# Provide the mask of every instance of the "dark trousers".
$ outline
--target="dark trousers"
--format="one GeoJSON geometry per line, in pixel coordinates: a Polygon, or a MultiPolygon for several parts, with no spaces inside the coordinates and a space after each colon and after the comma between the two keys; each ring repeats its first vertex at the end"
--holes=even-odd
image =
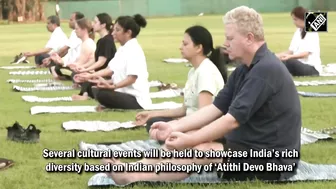
{"type": "Polygon", "coordinates": [[[62,76],[63,77],[67,80],[71,80],[74,81],[73,79],[75,74],[77,74],[70,69],[71,68],[60,66],[62,65],[57,64],[56,66],[55,64],[55,71],[58,76],[62,76]]]}
{"type": "Polygon", "coordinates": [[[284,63],[291,74],[293,76],[319,76],[319,72],[312,66],[305,64],[296,59],[289,59],[291,60],[284,61],[284,63]]]}
{"type": "MultiPolygon", "coordinates": [[[[35,57],[35,64],[39,65],[39,66],[43,64],[43,60],[46,58],[50,57],[50,55],[48,54],[41,54],[36,56],[35,57]]],[[[51,61],[48,67],[50,68],[51,67],[56,65],[52,60],[51,61]]]]}
{"type": "Polygon", "coordinates": [[[131,95],[125,93],[117,92],[112,90],[106,89],[99,89],[91,88],[93,89],[93,93],[94,95],[96,100],[103,106],[110,109],[132,109],[134,110],[139,109],[143,109],[138,103],[135,97],[131,95]],[[94,90],[97,90],[97,92],[94,92],[94,90]]]}
{"type": "MultiPolygon", "coordinates": [[[[95,84],[89,82],[85,82],[80,84],[81,88],[79,95],[81,95],[81,96],[85,93],[87,93],[90,98],[94,99],[96,95],[96,94],[93,93],[93,88],[92,88],[95,84]]],[[[97,92],[97,90],[94,91],[97,92]]]]}

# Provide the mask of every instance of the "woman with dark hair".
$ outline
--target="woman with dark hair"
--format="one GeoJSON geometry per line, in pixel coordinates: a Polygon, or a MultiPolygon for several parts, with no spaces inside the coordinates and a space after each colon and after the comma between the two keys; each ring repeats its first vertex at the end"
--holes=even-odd
{"type": "Polygon", "coordinates": [[[300,6],[295,8],[291,12],[292,19],[294,24],[297,28],[296,32],[294,34],[290,44],[289,50],[281,53],[277,54],[278,58],[283,61],[290,73],[294,76],[317,76],[321,73],[322,69],[322,65],[320,57],[320,51],[319,36],[317,32],[306,32],[305,29],[304,17],[307,10],[300,6]]]}
{"type": "MultiPolygon", "coordinates": [[[[95,52],[95,59],[85,64],[74,67],[74,73],[96,72],[106,68],[108,64],[114,56],[117,50],[114,41],[112,34],[113,28],[112,18],[106,13],[101,13],[96,15],[93,22],[93,31],[99,34],[100,38],[97,43],[97,48],[95,52]]],[[[87,82],[83,82],[85,83],[80,83],[81,87],[81,92],[77,95],[73,95],[72,98],[74,100],[87,100],[88,98],[93,96],[92,89],[93,83],[87,82]]]]}
{"type": "Polygon", "coordinates": [[[223,87],[228,78],[225,58],[223,53],[221,53],[221,48],[213,49],[213,41],[211,33],[205,28],[201,26],[195,26],[188,28],[185,32],[184,37],[181,48],[180,48],[182,56],[192,64],[193,68],[191,68],[188,74],[188,78],[184,90],[184,103],[182,107],[176,109],[157,111],[147,111],[141,112],[136,115],[136,120],[135,124],[142,125],[146,124],[147,131],[149,131],[152,124],[159,121],[172,121],[175,119],[191,114],[199,109],[212,103],[214,98],[223,87]]]}
{"type": "Polygon", "coordinates": [[[80,65],[84,65],[85,63],[94,61],[94,54],[96,49],[96,45],[94,41],[94,34],[92,28],[91,22],[87,19],[85,18],[81,18],[83,19],[76,20],[75,29],[76,34],[82,41],[82,43],[80,49],[80,54],[77,59],[73,62],[66,62],[56,53],[51,55],[51,59],[58,64],[53,68],[55,69],[51,69],[52,75],[57,79],[64,78],[70,80],[73,78],[71,76],[73,71],[76,67],[80,65]]]}
{"type": "Polygon", "coordinates": [[[92,95],[100,104],[97,109],[99,111],[104,108],[117,109],[145,109],[152,104],[149,94],[149,85],[146,58],[142,48],[136,38],[140,32],[141,27],[146,27],[147,23],[144,17],[138,14],[132,17],[130,16],[122,16],[118,17],[115,23],[113,32],[112,34],[115,41],[119,42],[121,46],[117,51],[113,59],[109,63],[107,68],[93,73],[82,73],[75,75],[74,79],[77,83],[88,81],[97,84],[97,88],[93,88],[92,95]],[[106,80],[102,77],[111,77],[111,80],[106,80]]]}

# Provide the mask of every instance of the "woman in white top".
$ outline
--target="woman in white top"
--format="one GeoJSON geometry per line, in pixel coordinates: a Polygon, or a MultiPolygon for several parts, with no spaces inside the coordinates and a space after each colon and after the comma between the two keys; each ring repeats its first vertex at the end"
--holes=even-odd
{"type": "Polygon", "coordinates": [[[288,51],[283,52],[277,54],[278,58],[283,61],[290,73],[294,76],[317,76],[321,73],[322,69],[322,65],[320,57],[320,51],[319,36],[317,32],[305,32],[305,25],[304,20],[306,9],[299,6],[292,10],[291,14],[294,24],[298,28],[294,34],[288,51]]]}
{"type": "Polygon", "coordinates": [[[149,94],[149,85],[146,58],[142,48],[136,38],[140,32],[140,27],[146,27],[147,23],[144,17],[138,14],[134,16],[120,16],[116,20],[112,34],[115,41],[119,42],[121,46],[117,51],[113,59],[109,63],[107,68],[93,73],[83,73],[75,75],[74,80],[78,83],[86,81],[89,81],[97,84],[98,91],[93,88],[93,93],[95,98],[100,104],[97,109],[99,111],[104,108],[117,109],[145,109],[152,104],[149,94]],[[106,80],[102,77],[111,77],[111,80],[106,80]]]}
{"type": "Polygon", "coordinates": [[[159,121],[170,121],[191,114],[199,109],[212,103],[214,98],[223,87],[227,79],[227,71],[226,64],[224,60],[224,54],[222,54],[220,48],[214,49],[212,36],[208,30],[201,26],[194,26],[189,28],[185,32],[184,37],[181,48],[180,48],[182,56],[192,64],[193,68],[191,68],[188,74],[188,78],[184,90],[184,103],[182,107],[177,109],[157,111],[145,111],[137,114],[135,123],[138,125],[142,125],[146,123],[147,131],[148,131],[153,123],[159,121]],[[207,57],[210,53],[210,58],[207,57]]]}
{"type": "Polygon", "coordinates": [[[77,37],[81,39],[82,43],[80,47],[80,52],[78,58],[73,62],[67,62],[63,59],[56,53],[55,53],[51,55],[51,59],[57,64],[51,71],[54,78],[57,79],[63,78],[66,79],[71,80],[73,75],[74,75],[73,71],[74,71],[76,67],[95,60],[95,56],[94,55],[96,48],[96,44],[94,41],[94,33],[93,31],[91,22],[87,19],[86,18],[82,18],[82,19],[77,20],[75,26],[75,30],[77,37]]]}

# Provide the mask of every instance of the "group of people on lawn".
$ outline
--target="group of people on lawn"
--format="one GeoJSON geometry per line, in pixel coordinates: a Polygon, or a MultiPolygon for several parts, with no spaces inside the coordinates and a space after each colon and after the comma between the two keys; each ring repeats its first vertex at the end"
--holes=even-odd
{"type": "MultiPolygon", "coordinates": [[[[69,39],[60,27],[60,19],[56,16],[49,16],[46,28],[52,33],[46,46],[39,51],[23,53],[28,57],[35,57],[36,66],[49,68],[54,78],[62,80],[72,80],[75,86],[81,88],[80,93],[72,96],[73,100],[81,100],[94,99],[100,103],[96,110],[111,109],[144,109],[136,115],[135,125],[146,125],[150,137],[161,142],[163,150],[181,150],[189,148],[200,150],[228,150],[235,151],[252,149],[257,150],[263,149],[283,151],[287,149],[300,151],[301,113],[301,105],[292,76],[318,76],[322,70],[318,33],[304,31],[304,16],[307,10],[302,7],[295,7],[290,14],[297,29],[294,34],[288,50],[281,53],[274,53],[269,49],[265,40],[263,20],[260,14],[253,9],[245,6],[241,6],[227,12],[223,18],[226,40],[222,47],[215,48],[212,36],[208,29],[199,25],[191,26],[184,31],[180,48],[182,57],[188,60],[192,66],[188,74],[184,90],[184,103],[180,108],[156,111],[145,111],[152,102],[149,93],[148,73],[145,54],[137,38],[142,28],[146,28],[147,22],[143,15],[119,16],[113,24],[111,17],[105,13],[97,14],[92,23],[81,12],[73,12],[68,25],[73,30],[69,39]],[[226,57],[239,63],[235,70],[228,76],[226,57]],[[97,43],[94,42],[95,33],[100,34],[97,43]],[[119,42],[120,48],[116,48],[115,42],[119,42]]],[[[253,165],[264,165],[270,162],[280,165],[298,164],[299,158],[246,159],[230,158],[212,159],[144,159],[137,161],[146,164],[154,164],[164,162],[177,164],[241,163],[246,162],[253,165]]],[[[111,172],[109,174],[117,184],[125,184],[138,181],[177,181],[189,177],[188,173],[121,173],[111,172]]],[[[294,176],[294,172],[224,172],[218,175],[223,179],[244,180],[256,178],[262,180],[277,180],[294,176]]],[[[102,163],[123,164],[117,159],[105,159],[102,163]]]]}

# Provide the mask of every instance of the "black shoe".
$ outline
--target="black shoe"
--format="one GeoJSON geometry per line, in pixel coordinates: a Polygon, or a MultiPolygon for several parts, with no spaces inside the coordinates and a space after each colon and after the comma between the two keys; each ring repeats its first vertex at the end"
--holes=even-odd
{"type": "Polygon", "coordinates": [[[25,132],[24,128],[17,122],[15,122],[12,127],[7,127],[7,140],[13,140],[13,139],[15,135],[19,135],[25,132]]]}
{"type": "Polygon", "coordinates": [[[26,64],[30,62],[26,59],[28,58],[24,56],[23,53],[19,53],[21,54],[15,56],[14,59],[11,63],[11,64],[15,64],[26,63],[26,64]]]}
{"type": "Polygon", "coordinates": [[[36,129],[35,125],[31,124],[27,127],[23,133],[16,133],[13,138],[12,140],[17,142],[32,143],[38,143],[40,138],[39,136],[42,130],[36,129]]]}

